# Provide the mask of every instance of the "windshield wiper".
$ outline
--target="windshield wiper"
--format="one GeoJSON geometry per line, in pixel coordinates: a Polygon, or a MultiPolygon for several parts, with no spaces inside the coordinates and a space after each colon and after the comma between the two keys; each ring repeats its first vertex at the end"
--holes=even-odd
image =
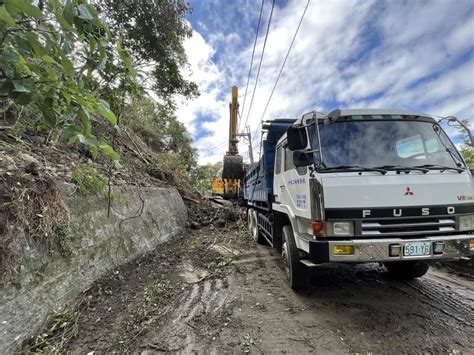
{"type": "Polygon", "coordinates": [[[465,168],[456,167],[452,167],[440,165],[432,164],[423,164],[425,165],[414,166],[414,168],[424,168],[430,170],[439,170],[442,172],[446,170],[454,170],[460,173],[464,172],[465,170],[465,168]]]}
{"type": "Polygon", "coordinates": [[[429,169],[423,167],[417,166],[410,166],[392,165],[384,165],[382,166],[378,166],[374,168],[389,170],[393,170],[399,173],[402,171],[408,174],[411,170],[420,171],[421,171],[425,174],[429,172],[429,169]]]}
{"type": "Polygon", "coordinates": [[[387,170],[380,168],[372,168],[359,166],[349,165],[341,165],[339,166],[334,166],[321,169],[319,170],[324,171],[329,171],[327,172],[334,171],[341,171],[345,170],[350,171],[359,171],[359,173],[364,172],[371,172],[369,171],[375,172],[379,172],[383,175],[387,174],[387,170]]]}

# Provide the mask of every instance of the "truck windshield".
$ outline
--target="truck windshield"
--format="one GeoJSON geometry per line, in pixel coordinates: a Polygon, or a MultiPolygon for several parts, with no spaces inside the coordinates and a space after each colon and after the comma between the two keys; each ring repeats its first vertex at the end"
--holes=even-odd
{"type": "MultiPolygon", "coordinates": [[[[356,166],[369,168],[378,167],[393,168],[397,167],[452,168],[459,169],[457,164],[462,162],[460,156],[447,136],[438,125],[427,121],[386,120],[380,121],[368,120],[366,121],[342,121],[320,126],[322,161],[323,168],[334,168],[339,167],[343,168],[356,166]]],[[[312,127],[312,134],[313,146],[318,146],[316,128],[312,127]]]]}

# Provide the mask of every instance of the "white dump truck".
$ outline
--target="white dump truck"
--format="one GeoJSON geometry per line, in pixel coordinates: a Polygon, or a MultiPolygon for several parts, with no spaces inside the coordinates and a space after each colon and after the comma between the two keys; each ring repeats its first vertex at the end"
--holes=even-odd
{"type": "Polygon", "coordinates": [[[376,262],[383,263],[390,273],[399,278],[408,279],[422,276],[428,271],[430,261],[468,257],[474,254],[474,177],[456,147],[433,117],[424,113],[396,110],[335,110],[329,113],[310,112],[297,119],[277,119],[263,124],[264,136],[261,159],[249,169],[244,179],[244,197],[246,201],[249,228],[255,241],[267,243],[281,251],[290,287],[297,289],[305,286],[305,268],[327,263],[359,263],[376,262]]]}

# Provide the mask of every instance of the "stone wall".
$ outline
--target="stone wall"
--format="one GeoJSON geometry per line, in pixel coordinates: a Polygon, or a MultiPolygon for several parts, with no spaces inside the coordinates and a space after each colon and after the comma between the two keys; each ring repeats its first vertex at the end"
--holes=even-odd
{"type": "Polygon", "coordinates": [[[157,245],[166,241],[182,231],[187,220],[187,210],[177,190],[173,188],[137,187],[113,187],[113,202],[108,217],[108,203],[104,197],[92,195],[84,196],[73,192],[71,186],[65,186],[71,217],[71,230],[66,237],[71,255],[65,256],[46,249],[44,244],[28,236],[20,230],[17,232],[21,263],[14,283],[10,283],[0,288],[0,354],[14,352],[22,342],[41,328],[52,311],[63,308],[96,280],[110,270],[143,254],[154,249],[157,245]]]}

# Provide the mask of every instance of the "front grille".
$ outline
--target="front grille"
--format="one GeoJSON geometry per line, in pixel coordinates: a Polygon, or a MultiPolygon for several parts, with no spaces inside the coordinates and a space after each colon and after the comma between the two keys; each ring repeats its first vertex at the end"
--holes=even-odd
{"type": "Polygon", "coordinates": [[[365,220],[361,222],[361,230],[363,236],[393,236],[391,235],[402,236],[429,235],[434,235],[442,233],[456,232],[456,222],[454,217],[450,216],[444,217],[431,217],[411,219],[404,218],[394,219],[365,220]]]}

